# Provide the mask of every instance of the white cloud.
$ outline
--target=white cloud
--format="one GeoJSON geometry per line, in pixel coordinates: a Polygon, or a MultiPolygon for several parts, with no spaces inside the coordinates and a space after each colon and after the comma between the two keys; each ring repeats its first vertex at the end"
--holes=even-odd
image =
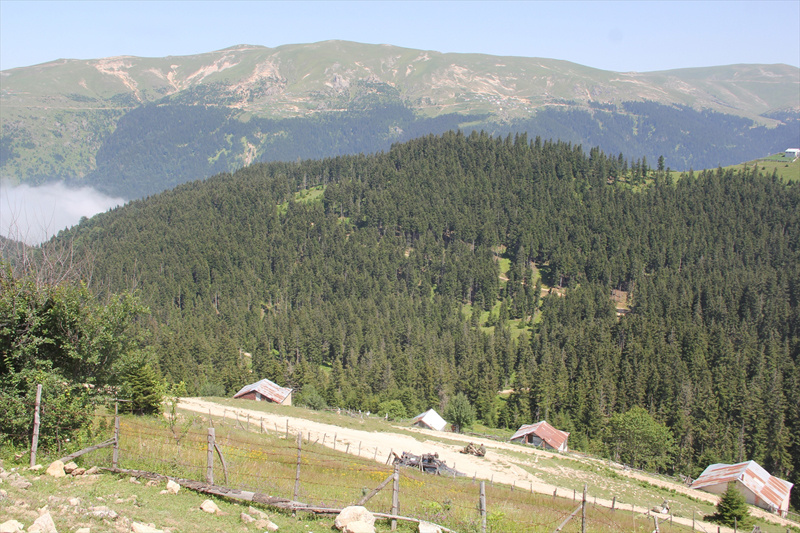
{"type": "Polygon", "coordinates": [[[125,199],[109,197],[89,187],[75,189],[66,187],[62,182],[33,187],[26,185],[12,186],[0,181],[0,234],[34,245],[43,242],[60,231],[78,223],[82,217],[89,217],[125,203],[125,199]]]}

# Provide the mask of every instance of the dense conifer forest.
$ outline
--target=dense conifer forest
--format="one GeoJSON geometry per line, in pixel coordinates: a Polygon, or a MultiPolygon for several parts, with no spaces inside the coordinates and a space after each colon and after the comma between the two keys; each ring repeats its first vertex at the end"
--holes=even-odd
{"type": "Polygon", "coordinates": [[[92,286],[97,292],[134,289],[151,312],[147,327],[161,373],[171,382],[184,381],[191,394],[231,394],[244,384],[266,377],[297,390],[297,401],[377,411],[382,403],[397,399],[408,416],[432,407],[441,409],[459,392],[465,393],[483,424],[512,427],[544,419],[571,433],[570,447],[614,455],[613,430],[630,414],[649,417],[670,429],[663,461],[644,462],[648,467],[695,476],[709,463],[755,459],[774,474],[797,482],[800,462],[800,187],[750,169],[688,173],[676,180],[660,165],[567,143],[475,132],[428,136],[397,145],[385,153],[289,163],[257,164],[201,182],[193,182],[92,218],[60,236],[93,256],[92,286]],[[611,298],[613,290],[627,295],[630,312],[619,317],[611,298]],[[496,396],[501,389],[514,389],[506,402],[496,396]]]}

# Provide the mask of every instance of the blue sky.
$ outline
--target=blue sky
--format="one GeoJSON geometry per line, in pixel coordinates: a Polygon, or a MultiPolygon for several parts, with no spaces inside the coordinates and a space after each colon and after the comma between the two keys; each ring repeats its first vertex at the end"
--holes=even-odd
{"type": "Polygon", "coordinates": [[[158,56],[195,54],[241,44],[272,46],[337,39],[369,43],[383,43],[428,50],[562,59],[597,68],[619,71],[646,71],[743,63],[784,63],[800,67],[800,0],[766,1],[589,1],[515,1],[511,2],[417,1],[214,2],[40,1],[0,0],[0,69],[26,66],[61,58],[87,59],[117,55],[158,56]]]}

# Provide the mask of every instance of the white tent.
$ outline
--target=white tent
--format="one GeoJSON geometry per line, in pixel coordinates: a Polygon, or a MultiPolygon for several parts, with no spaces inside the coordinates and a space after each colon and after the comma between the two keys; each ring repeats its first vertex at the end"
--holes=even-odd
{"type": "Polygon", "coordinates": [[[412,425],[416,425],[434,430],[441,431],[445,429],[448,423],[433,409],[432,409],[420,414],[413,419],[412,420],[412,425]]]}

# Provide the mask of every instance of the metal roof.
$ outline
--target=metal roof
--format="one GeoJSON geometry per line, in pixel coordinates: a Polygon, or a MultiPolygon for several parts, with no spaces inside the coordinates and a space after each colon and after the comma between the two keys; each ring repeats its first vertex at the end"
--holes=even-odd
{"type": "Polygon", "coordinates": [[[234,398],[237,398],[252,391],[258,392],[266,398],[276,403],[282,403],[289,395],[292,391],[292,389],[284,388],[267,379],[263,379],[259,381],[245,386],[234,395],[234,398]]]}
{"type": "Polygon", "coordinates": [[[418,415],[411,421],[412,425],[421,422],[430,427],[441,432],[446,427],[447,423],[433,408],[427,411],[418,415]]]}
{"type": "Polygon", "coordinates": [[[551,447],[559,450],[568,439],[569,433],[557,429],[545,421],[541,421],[534,424],[521,426],[511,438],[511,440],[515,440],[524,436],[532,433],[541,439],[551,447]]]}
{"type": "Polygon", "coordinates": [[[713,464],[707,467],[700,476],[692,483],[691,488],[701,489],[705,487],[739,481],[759,498],[768,503],[774,505],[775,509],[780,509],[789,496],[793,484],[789,482],[770,475],[766,470],[754,461],[749,461],[732,465],[724,464],[713,464]]]}

